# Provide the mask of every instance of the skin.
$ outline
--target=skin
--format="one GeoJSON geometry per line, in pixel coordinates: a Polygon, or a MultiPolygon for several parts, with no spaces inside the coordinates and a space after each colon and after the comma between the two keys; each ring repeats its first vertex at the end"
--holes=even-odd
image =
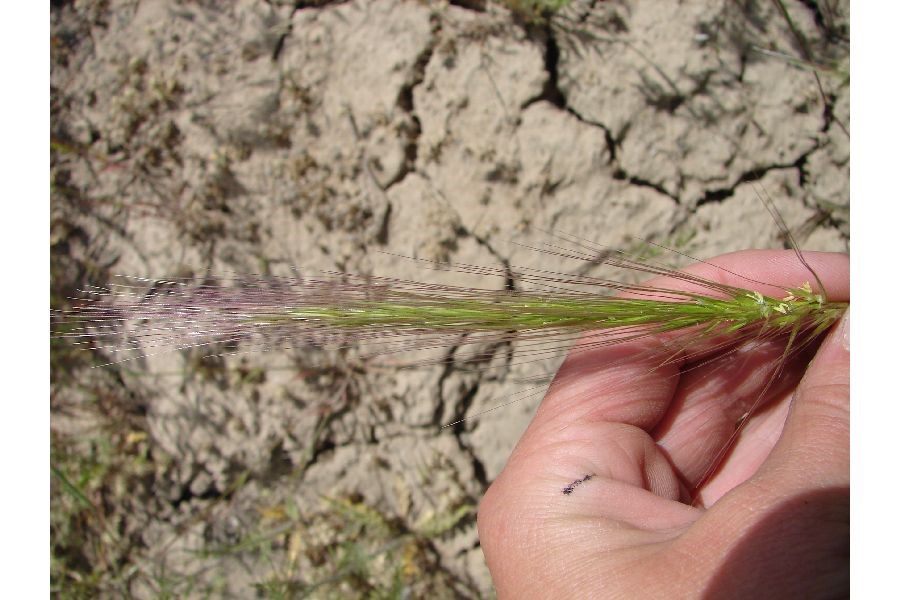
{"type": "MultiPolygon", "coordinates": [[[[752,399],[758,399],[785,347],[769,342],[729,354],[723,360],[660,365],[650,340],[583,350],[567,357],[530,425],[480,505],[478,523],[481,543],[499,598],[836,598],[849,596],[849,316],[832,326],[811,362],[808,355],[785,367],[783,383],[770,389],[763,402],[743,424],[735,444],[727,444],[752,399]],[[731,448],[724,460],[717,459],[726,444],[731,448]]],[[[754,279],[793,288],[812,278],[791,252],[749,251],[719,257],[710,262],[754,279]]],[[[849,301],[849,261],[845,255],[812,253],[804,255],[824,283],[830,301],[849,301]]],[[[760,287],[706,263],[686,270],[737,287],[760,287]]]]}

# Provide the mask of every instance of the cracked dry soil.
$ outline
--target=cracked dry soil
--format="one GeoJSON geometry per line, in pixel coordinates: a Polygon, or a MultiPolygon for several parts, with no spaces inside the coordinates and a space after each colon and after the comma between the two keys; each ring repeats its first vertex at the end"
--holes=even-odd
{"type": "MultiPolygon", "coordinates": [[[[62,295],[86,284],[105,284],[113,273],[150,277],[329,270],[423,279],[433,275],[393,255],[493,266],[520,265],[563,271],[573,267],[508,242],[538,246],[554,230],[621,248],[639,248],[638,235],[704,258],[734,249],[784,246],[777,228],[756,197],[760,187],[775,199],[805,250],[848,250],[849,162],[849,87],[839,70],[820,73],[821,92],[811,69],[771,53],[807,57],[818,64],[847,64],[846,22],[808,2],[787,2],[795,32],[770,2],[574,2],[549,21],[528,21],[498,3],[400,1],[288,2],[244,0],[232,3],[173,1],[62,2],[52,13],[52,200],[53,286],[62,295]]],[[[143,598],[171,589],[178,595],[252,596],[281,581],[291,593],[366,595],[383,584],[416,597],[490,597],[491,586],[475,531],[474,508],[505,460],[540,398],[526,381],[553,371],[553,364],[517,364],[507,348],[497,348],[494,370],[473,373],[455,365],[405,370],[377,367],[355,350],[293,349],[229,356],[199,366],[188,352],[160,353],[104,370],[80,370],[53,385],[53,433],[76,443],[113,424],[130,432],[122,452],[140,452],[145,464],[131,491],[108,507],[126,544],[119,557],[135,568],[108,585],[143,598]],[[351,528],[389,533],[367,551],[368,574],[349,577],[334,561],[351,528]],[[447,428],[440,426],[490,409],[525,389],[524,400],[447,428]],[[117,409],[100,411],[85,389],[102,389],[117,409]]],[[[441,282],[473,284],[459,273],[440,273],[441,282]]],[[[494,289],[508,282],[481,281],[494,289]]]]}

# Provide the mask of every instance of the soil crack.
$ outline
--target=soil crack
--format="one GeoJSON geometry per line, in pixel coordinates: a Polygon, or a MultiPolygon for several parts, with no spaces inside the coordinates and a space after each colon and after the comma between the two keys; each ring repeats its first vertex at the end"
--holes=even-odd
{"type": "Polygon", "coordinates": [[[399,109],[409,116],[410,125],[404,128],[405,139],[403,164],[396,175],[383,186],[385,191],[404,180],[409,173],[415,172],[418,153],[418,144],[422,131],[421,122],[416,113],[414,98],[414,91],[424,80],[426,70],[437,46],[442,28],[440,18],[435,12],[430,17],[431,29],[429,41],[417,57],[412,67],[409,80],[401,87],[396,102],[399,109]]]}
{"type": "Polygon", "coordinates": [[[612,135],[611,130],[604,124],[587,118],[570,106],[566,97],[559,85],[559,70],[560,48],[555,36],[551,25],[547,24],[529,35],[533,38],[537,38],[543,41],[545,47],[544,56],[544,68],[548,75],[540,94],[525,101],[521,108],[523,110],[538,102],[544,101],[574,117],[579,122],[589,126],[599,128],[603,131],[611,163],[615,162],[617,154],[618,144],[612,135]]]}
{"type": "Polygon", "coordinates": [[[799,156],[794,162],[768,165],[752,169],[743,173],[732,186],[707,191],[697,202],[696,208],[705,204],[722,202],[734,195],[738,187],[744,184],[761,180],[771,171],[797,169],[799,173],[799,184],[801,188],[805,188],[806,180],[805,166],[809,156],[819,149],[821,145],[817,143],[808,151],[799,156]]]}

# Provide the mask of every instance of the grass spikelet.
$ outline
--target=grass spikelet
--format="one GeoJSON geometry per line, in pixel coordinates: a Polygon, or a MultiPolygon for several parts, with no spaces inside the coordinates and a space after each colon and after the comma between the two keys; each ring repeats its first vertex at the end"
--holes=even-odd
{"type": "MultiPolygon", "coordinates": [[[[789,334],[798,339],[811,339],[837,321],[847,304],[831,301],[807,283],[772,294],[718,283],[620,253],[603,259],[610,266],[673,279],[682,289],[625,283],[586,275],[566,275],[535,269],[516,269],[510,274],[528,290],[496,290],[450,286],[389,278],[333,273],[310,277],[245,276],[195,285],[188,280],[150,280],[131,278],[102,290],[89,290],[74,314],[66,315],[67,332],[59,334],[103,352],[113,363],[130,360],[129,351],[149,353],[195,348],[203,354],[264,349],[281,345],[287,347],[359,344],[374,346],[378,354],[442,346],[458,337],[468,344],[517,340],[521,354],[545,351],[589,332],[592,344],[613,344],[653,335],[689,332],[688,339],[704,339],[728,335],[735,339],[789,334]]],[[[511,275],[498,268],[425,263],[434,268],[501,277],[511,275]]],[[[572,259],[587,256],[583,249],[554,246],[547,251],[572,259]]]]}

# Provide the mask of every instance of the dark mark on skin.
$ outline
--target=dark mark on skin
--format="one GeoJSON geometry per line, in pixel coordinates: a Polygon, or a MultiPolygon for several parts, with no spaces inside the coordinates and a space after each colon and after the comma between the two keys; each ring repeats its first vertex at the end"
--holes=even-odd
{"type": "Polygon", "coordinates": [[[593,478],[596,474],[586,474],[581,478],[574,481],[565,486],[562,490],[563,495],[568,495],[572,494],[576,487],[583,483],[588,481],[593,478]]]}

